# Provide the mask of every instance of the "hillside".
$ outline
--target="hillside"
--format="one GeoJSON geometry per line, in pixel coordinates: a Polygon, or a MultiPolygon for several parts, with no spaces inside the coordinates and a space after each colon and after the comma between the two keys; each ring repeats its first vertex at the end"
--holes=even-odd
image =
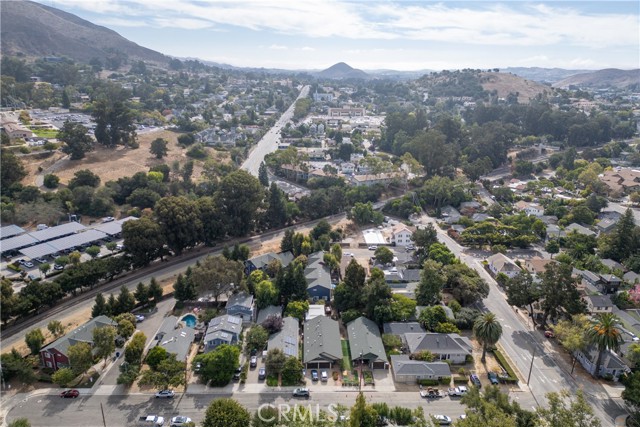
{"type": "Polygon", "coordinates": [[[362,70],[356,69],[353,68],[344,62],[340,62],[328,68],[317,73],[317,77],[328,79],[368,79],[370,76],[362,70]]]}
{"type": "Polygon", "coordinates": [[[640,88],[640,69],[631,70],[609,69],[605,69],[592,72],[584,73],[572,76],[555,83],[554,87],[566,88],[572,85],[591,88],[606,88],[611,87],[624,89],[625,88],[640,88]]]}
{"type": "Polygon", "coordinates": [[[510,67],[499,70],[502,72],[507,73],[511,73],[532,81],[553,83],[577,74],[589,72],[586,70],[571,70],[559,68],[524,67],[510,67]]]}
{"type": "Polygon", "coordinates": [[[21,53],[28,57],[56,56],[67,57],[82,62],[88,62],[95,57],[103,59],[116,52],[125,53],[129,59],[140,60],[156,63],[166,63],[170,59],[160,53],[140,46],[128,40],[111,30],[91,23],[72,14],[40,4],[28,1],[1,1],[0,6],[1,50],[3,55],[21,53]]]}
{"type": "Polygon", "coordinates": [[[499,98],[505,98],[511,93],[518,93],[518,103],[528,103],[530,99],[534,98],[538,95],[544,93],[550,93],[554,90],[550,87],[512,74],[491,72],[493,73],[481,73],[480,82],[484,90],[491,92],[496,90],[499,98]]]}

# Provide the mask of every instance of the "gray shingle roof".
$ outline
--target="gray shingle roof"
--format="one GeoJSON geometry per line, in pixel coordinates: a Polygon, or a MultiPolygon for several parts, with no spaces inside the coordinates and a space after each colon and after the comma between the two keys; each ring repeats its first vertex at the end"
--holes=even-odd
{"type": "Polygon", "coordinates": [[[596,233],[589,229],[581,225],[576,223],[573,223],[565,227],[565,233],[569,233],[574,231],[580,234],[591,236],[595,235],[596,233]]]}
{"type": "Polygon", "coordinates": [[[204,342],[208,342],[218,338],[227,342],[232,342],[232,334],[239,335],[242,330],[242,319],[239,317],[231,315],[223,315],[214,318],[210,321],[205,335],[204,342]]]}
{"type": "Polygon", "coordinates": [[[285,355],[297,358],[298,357],[299,341],[299,322],[297,318],[290,317],[286,317],[282,320],[284,322],[282,330],[271,335],[268,341],[268,349],[277,348],[281,349],[285,355]]]}
{"type": "Polygon", "coordinates": [[[590,295],[585,297],[591,301],[591,305],[595,307],[610,307],[614,306],[609,296],[601,295],[590,295]]]}
{"type": "Polygon", "coordinates": [[[406,333],[422,333],[426,332],[424,328],[417,322],[391,322],[383,324],[383,331],[385,334],[402,335],[406,333]]]}
{"type": "Polygon", "coordinates": [[[195,335],[195,329],[188,327],[175,329],[168,334],[164,336],[160,343],[158,345],[164,348],[169,353],[175,354],[177,360],[182,361],[186,360],[192,343],[193,343],[195,335]]]}
{"type": "Polygon", "coordinates": [[[232,307],[236,307],[236,306],[240,307],[251,308],[253,304],[253,295],[242,292],[231,295],[228,299],[226,306],[227,310],[232,307]]]}
{"type": "Polygon", "coordinates": [[[391,362],[395,375],[427,376],[442,377],[450,377],[451,375],[449,364],[445,362],[429,362],[413,360],[410,360],[408,355],[391,355],[391,362]]]}
{"type": "Polygon", "coordinates": [[[282,306],[269,306],[260,310],[257,317],[256,323],[259,325],[263,323],[269,316],[273,315],[282,316],[283,308],[282,306]]]}
{"type": "Polygon", "coordinates": [[[472,345],[468,338],[455,334],[429,333],[407,333],[405,336],[410,352],[413,353],[424,350],[427,350],[435,354],[441,354],[447,352],[453,352],[471,354],[472,350],[472,345]]]}
{"type": "Polygon", "coordinates": [[[279,260],[283,267],[288,266],[294,258],[293,254],[289,251],[285,252],[277,253],[272,252],[257,256],[250,259],[249,260],[256,268],[261,269],[265,267],[272,261],[276,259],[279,260]]]}
{"type": "Polygon", "coordinates": [[[82,342],[86,342],[93,346],[93,333],[94,329],[107,326],[117,326],[115,322],[107,316],[102,315],[97,317],[96,317],[45,347],[40,351],[45,351],[54,349],[65,355],[69,346],[82,342]]]}
{"type": "Polygon", "coordinates": [[[364,359],[372,360],[387,361],[386,355],[378,326],[371,320],[364,317],[360,317],[347,324],[347,330],[351,355],[353,360],[357,359],[361,354],[364,359]]]}
{"type": "Polygon", "coordinates": [[[307,281],[307,288],[309,289],[318,286],[331,290],[332,287],[330,271],[323,263],[324,252],[320,251],[309,255],[308,258],[307,266],[304,271],[304,274],[307,281]]]}
{"type": "Polygon", "coordinates": [[[319,316],[305,322],[304,327],[304,349],[303,360],[305,363],[318,360],[336,361],[342,359],[342,350],[338,322],[326,316],[319,316]]]}

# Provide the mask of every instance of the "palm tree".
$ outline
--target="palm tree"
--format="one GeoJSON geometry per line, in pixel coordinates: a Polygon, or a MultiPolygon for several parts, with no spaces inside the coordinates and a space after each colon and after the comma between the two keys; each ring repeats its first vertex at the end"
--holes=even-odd
{"type": "Polygon", "coordinates": [[[481,361],[485,363],[487,348],[497,343],[502,334],[502,327],[493,313],[488,312],[477,318],[474,324],[473,331],[476,338],[483,346],[483,351],[481,361]]]}
{"type": "Polygon", "coordinates": [[[603,354],[608,349],[615,351],[619,350],[621,344],[623,340],[621,333],[617,326],[619,322],[619,318],[615,315],[611,313],[604,313],[598,315],[598,316],[589,328],[587,332],[587,336],[590,342],[595,345],[598,351],[598,355],[593,375],[598,376],[603,354]]]}

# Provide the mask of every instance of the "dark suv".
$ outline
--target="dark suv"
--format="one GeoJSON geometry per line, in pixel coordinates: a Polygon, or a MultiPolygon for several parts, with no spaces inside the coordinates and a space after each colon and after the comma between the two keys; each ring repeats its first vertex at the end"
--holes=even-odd
{"type": "Polygon", "coordinates": [[[496,385],[500,383],[499,382],[498,374],[494,372],[488,372],[488,374],[487,375],[489,380],[492,385],[496,385]]]}
{"type": "Polygon", "coordinates": [[[470,378],[471,383],[479,388],[481,388],[481,383],[479,378],[478,375],[474,374],[472,374],[471,373],[470,378]]]}

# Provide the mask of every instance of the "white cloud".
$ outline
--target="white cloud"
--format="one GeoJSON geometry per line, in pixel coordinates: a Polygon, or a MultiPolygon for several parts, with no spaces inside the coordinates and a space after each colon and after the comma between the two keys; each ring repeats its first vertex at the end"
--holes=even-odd
{"type": "Polygon", "coordinates": [[[186,18],[154,18],[153,21],[156,25],[162,28],[177,28],[191,30],[195,30],[209,28],[215,25],[205,20],[186,18]]]}
{"type": "Polygon", "coordinates": [[[130,27],[134,28],[141,27],[146,27],[150,25],[143,20],[137,19],[127,19],[111,17],[106,17],[104,18],[100,18],[95,20],[96,24],[105,26],[110,27],[110,26],[125,27],[130,27]]]}
{"type": "Polygon", "coordinates": [[[288,50],[288,46],[273,44],[269,46],[269,49],[274,50],[288,50]]]}
{"type": "Polygon", "coordinates": [[[300,48],[300,50],[305,51],[315,51],[316,49],[312,47],[307,46],[303,46],[305,47],[300,48]]]}

